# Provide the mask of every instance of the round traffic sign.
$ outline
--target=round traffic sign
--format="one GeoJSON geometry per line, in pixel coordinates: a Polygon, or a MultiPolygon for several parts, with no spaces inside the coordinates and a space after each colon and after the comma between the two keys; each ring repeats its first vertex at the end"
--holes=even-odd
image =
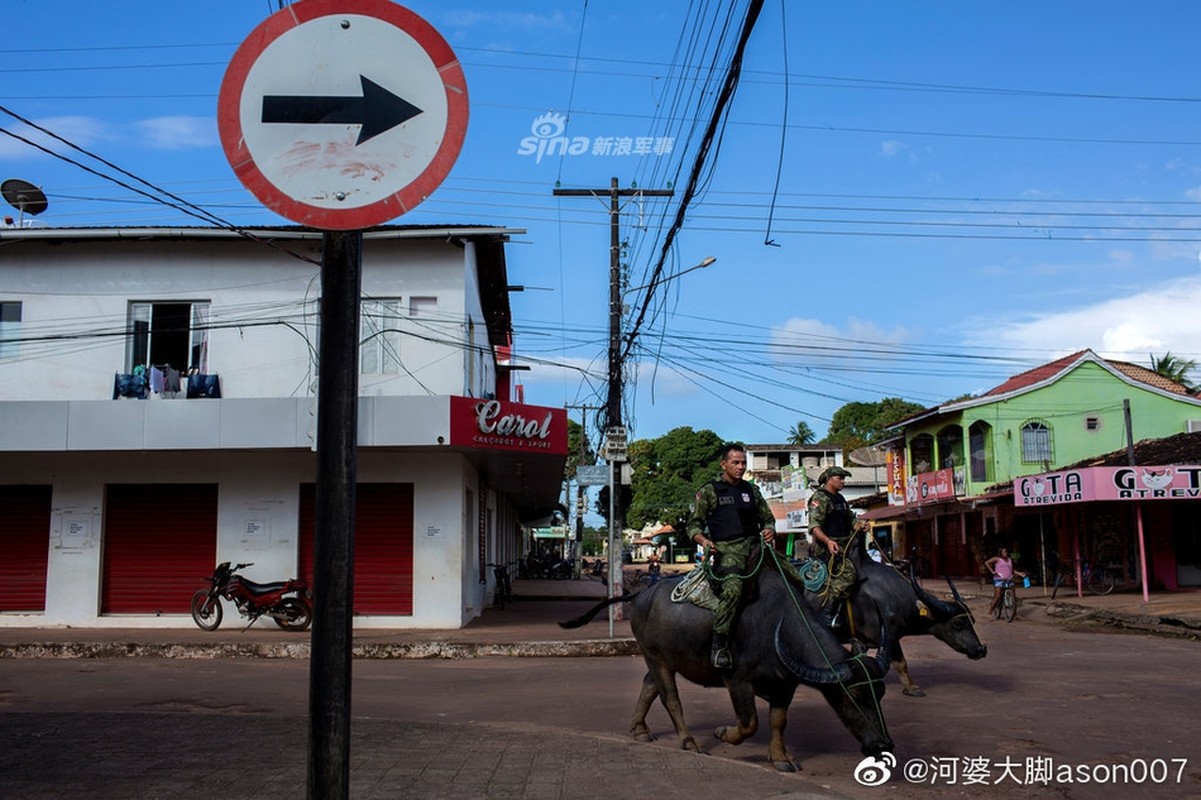
{"type": "Polygon", "coordinates": [[[388,0],[302,0],[273,14],[254,30],[235,52],[221,85],[218,103],[218,126],[224,151],[238,178],[264,205],[293,222],[324,229],[353,230],[379,225],[406,212],[426,198],[447,177],[466,136],[468,105],[464,73],[453,51],[437,31],[415,13],[388,0]]]}

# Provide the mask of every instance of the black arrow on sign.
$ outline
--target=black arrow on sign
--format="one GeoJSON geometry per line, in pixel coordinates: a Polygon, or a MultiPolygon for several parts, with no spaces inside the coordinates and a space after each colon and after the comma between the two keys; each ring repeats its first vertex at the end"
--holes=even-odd
{"type": "Polygon", "coordinates": [[[362,97],[336,96],[311,96],[267,95],[263,97],[262,120],[264,124],[280,123],[301,124],[358,124],[362,125],[356,146],[422,113],[422,110],[360,74],[362,97]]]}

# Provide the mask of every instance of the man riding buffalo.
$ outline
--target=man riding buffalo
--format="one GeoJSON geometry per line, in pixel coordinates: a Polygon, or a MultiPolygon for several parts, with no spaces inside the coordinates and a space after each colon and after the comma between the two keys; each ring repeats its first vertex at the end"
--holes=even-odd
{"type": "Polygon", "coordinates": [[[850,472],[844,468],[835,466],[824,470],[818,477],[819,488],[815,490],[809,502],[809,531],[813,541],[812,554],[827,566],[828,578],[823,597],[823,607],[830,615],[832,622],[836,622],[842,604],[858,580],[854,549],[858,547],[858,534],[865,524],[857,521],[841,491],[850,472]]]}
{"type": "MultiPolygon", "coordinates": [[[[712,554],[712,574],[721,583],[711,645],[711,662],[716,669],[728,670],[734,666],[729,645],[729,637],[742,596],[744,579],[754,571],[751,562],[759,538],[769,545],[774,539],[775,519],[770,507],[756,486],[742,478],[747,468],[747,456],[744,446],[731,443],[724,446],[721,461],[722,477],[703,485],[697,493],[687,527],[689,538],[712,554]]],[[[800,586],[801,579],[787,562],[783,563],[800,586]]]]}

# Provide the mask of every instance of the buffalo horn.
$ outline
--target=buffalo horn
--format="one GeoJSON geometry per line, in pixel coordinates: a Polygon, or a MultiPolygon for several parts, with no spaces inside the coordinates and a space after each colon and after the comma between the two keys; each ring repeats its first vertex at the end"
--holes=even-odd
{"type": "Polygon", "coordinates": [[[945,576],[948,584],[955,600],[958,604],[966,608],[966,604],[957,589],[950,576],[945,576]]]}
{"type": "Polygon", "coordinates": [[[817,667],[797,660],[791,655],[781,638],[781,631],[783,618],[777,624],[775,631],[775,646],[777,655],[785,666],[801,683],[817,686],[851,681],[852,677],[850,667],[845,662],[841,662],[833,667],[817,667]]]}
{"type": "Polygon", "coordinates": [[[887,673],[891,666],[890,641],[889,641],[887,625],[884,621],[884,617],[877,606],[877,611],[878,617],[881,621],[881,627],[876,655],[874,659],[874,677],[878,679],[883,678],[887,673]]]}
{"type": "Polygon", "coordinates": [[[914,580],[913,587],[919,599],[930,608],[939,612],[940,616],[954,615],[960,612],[960,608],[956,605],[942,600],[935,597],[923,589],[914,580]]]}

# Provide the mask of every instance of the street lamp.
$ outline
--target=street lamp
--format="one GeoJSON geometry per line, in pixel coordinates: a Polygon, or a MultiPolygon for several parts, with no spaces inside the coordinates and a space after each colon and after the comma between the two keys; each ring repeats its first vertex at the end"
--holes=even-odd
{"type": "Polygon", "coordinates": [[[649,288],[653,285],[660,285],[668,281],[673,280],[693,271],[707,267],[717,261],[716,257],[711,256],[707,256],[700,262],[693,266],[643,285],[627,288],[622,294],[627,294],[636,291],[649,288]]]}

